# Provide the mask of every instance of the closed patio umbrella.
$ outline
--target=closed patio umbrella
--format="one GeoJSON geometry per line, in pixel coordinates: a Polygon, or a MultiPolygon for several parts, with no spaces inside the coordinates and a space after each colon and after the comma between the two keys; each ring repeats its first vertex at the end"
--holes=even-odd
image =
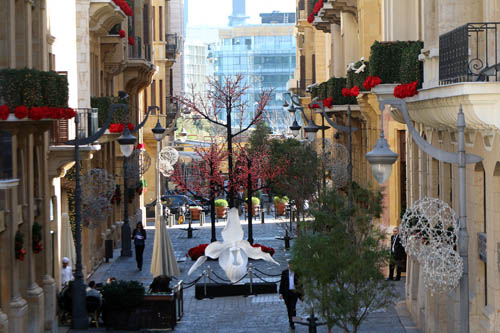
{"type": "Polygon", "coordinates": [[[61,254],[60,259],[66,257],[70,259],[70,265],[74,270],[76,263],[76,256],[75,245],[71,228],[69,217],[68,213],[62,213],[62,217],[60,234],[61,238],[61,254]]]}
{"type": "Polygon", "coordinates": [[[163,216],[155,224],[155,233],[151,271],[154,278],[161,275],[174,276],[178,277],[180,273],[174,252],[171,240],[164,221],[163,216]]]}

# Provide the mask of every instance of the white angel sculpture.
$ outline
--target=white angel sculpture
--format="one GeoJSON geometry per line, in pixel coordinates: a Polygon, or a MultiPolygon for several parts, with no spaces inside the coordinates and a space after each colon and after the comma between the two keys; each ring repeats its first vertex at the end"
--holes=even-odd
{"type": "Polygon", "coordinates": [[[213,259],[218,258],[220,267],[225,271],[228,278],[233,282],[240,280],[246,273],[247,269],[248,258],[257,259],[262,259],[280,265],[269,254],[264,252],[258,247],[252,247],[249,242],[243,239],[244,234],[241,226],[237,208],[231,208],[228,213],[228,221],[225,227],[221,233],[224,242],[215,241],[208,245],[205,250],[205,255],[198,258],[198,259],[189,270],[188,275],[192,273],[206,261],[208,256],[213,259]]]}

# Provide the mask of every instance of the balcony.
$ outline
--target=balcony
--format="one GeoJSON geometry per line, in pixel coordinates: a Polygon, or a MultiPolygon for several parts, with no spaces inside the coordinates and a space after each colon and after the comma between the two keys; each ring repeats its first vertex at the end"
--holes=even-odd
{"type": "Polygon", "coordinates": [[[341,18],[341,12],[346,12],[352,14],[356,19],[357,15],[357,0],[327,0],[322,7],[315,18],[312,24],[317,29],[326,32],[330,32],[331,28],[331,24],[340,24],[341,18]]]}
{"type": "Polygon", "coordinates": [[[110,76],[115,76],[119,74],[123,71],[125,65],[126,57],[126,46],[118,35],[108,35],[100,37],[101,51],[101,58],[104,64],[103,68],[105,73],[110,76]]]}
{"type": "Polygon", "coordinates": [[[439,41],[439,79],[440,85],[444,85],[462,82],[485,82],[498,81],[500,65],[499,62],[498,27],[500,23],[492,23],[484,22],[482,23],[468,23],[440,36],[439,41]]]}
{"type": "MultiPolygon", "coordinates": [[[[76,132],[77,138],[81,139],[89,136],[95,133],[98,129],[98,108],[80,108],[78,109],[74,109],[77,113],[77,115],[79,122],[78,128],[76,132]]],[[[51,145],[63,145],[71,138],[69,127],[69,122],[67,119],[60,119],[54,122],[51,131],[51,145]]],[[[73,119],[69,121],[74,121],[73,119]]]]}
{"type": "Polygon", "coordinates": [[[180,50],[179,49],[179,38],[177,34],[177,33],[173,34],[166,34],[165,39],[166,43],[165,44],[165,58],[174,62],[180,50]]]}
{"type": "Polygon", "coordinates": [[[109,0],[90,0],[90,8],[89,17],[90,19],[89,30],[99,36],[107,35],[108,31],[114,26],[121,23],[127,17],[120,8],[113,1],[109,0]]]}
{"type": "Polygon", "coordinates": [[[151,84],[153,75],[157,72],[157,67],[152,62],[152,45],[143,42],[141,37],[136,36],[134,39],[135,45],[128,45],[128,58],[124,70],[124,79],[127,92],[128,91],[139,91],[151,84]]]}

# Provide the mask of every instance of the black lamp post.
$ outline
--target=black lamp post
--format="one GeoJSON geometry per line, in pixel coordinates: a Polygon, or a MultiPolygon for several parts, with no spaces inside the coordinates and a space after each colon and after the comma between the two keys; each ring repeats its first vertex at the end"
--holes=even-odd
{"type": "MultiPolygon", "coordinates": [[[[83,275],[82,268],[81,241],[81,196],[80,173],[80,162],[79,145],[88,145],[99,139],[110,125],[114,111],[120,108],[128,109],[128,106],[124,104],[112,104],[106,122],[99,131],[89,137],[67,141],[66,144],[75,146],[75,196],[75,239],[76,261],[74,280],[72,284],[72,329],[88,329],[88,320],[86,308],[86,301],[83,275]]],[[[79,119],[78,114],[75,117],[75,126],[78,130],[79,119]]]]}
{"type": "Polygon", "coordinates": [[[126,125],[123,134],[116,140],[119,142],[121,151],[124,156],[123,164],[124,174],[123,176],[124,180],[124,222],[121,228],[121,256],[128,257],[132,257],[131,242],[131,228],[129,223],[128,208],[128,189],[127,185],[126,172],[128,165],[128,158],[132,153],[134,149],[136,140],[135,136],[133,134],[142,128],[146,123],[151,110],[158,108],[157,106],[149,106],[148,111],[144,120],[131,132],[126,125]]]}

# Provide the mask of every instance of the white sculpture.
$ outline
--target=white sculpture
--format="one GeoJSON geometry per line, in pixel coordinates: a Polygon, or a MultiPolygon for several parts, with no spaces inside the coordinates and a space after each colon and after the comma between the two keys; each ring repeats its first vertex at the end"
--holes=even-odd
{"type": "Polygon", "coordinates": [[[249,242],[243,239],[244,234],[241,226],[237,208],[231,208],[228,213],[228,221],[225,227],[221,233],[224,242],[215,241],[208,245],[205,250],[205,255],[198,258],[198,259],[189,270],[188,275],[192,273],[206,261],[208,256],[213,259],[219,258],[219,264],[224,271],[231,282],[235,282],[239,280],[246,274],[247,268],[248,258],[257,259],[262,259],[280,265],[269,254],[262,251],[260,247],[252,247],[249,242]]]}

